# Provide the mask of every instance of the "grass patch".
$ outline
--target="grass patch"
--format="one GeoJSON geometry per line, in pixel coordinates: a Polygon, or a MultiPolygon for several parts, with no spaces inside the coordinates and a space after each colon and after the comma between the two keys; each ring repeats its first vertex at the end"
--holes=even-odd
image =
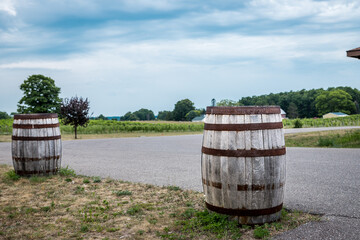
{"type": "MultiPolygon", "coordinates": [[[[93,178],[77,175],[71,171],[71,183],[64,181],[70,177],[63,175],[55,175],[51,177],[45,177],[46,181],[40,181],[35,184],[28,178],[20,178],[16,181],[0,181],[1,196],[0,207],[0,228],[1,238],[9,239],[150,239],[239,239],[240,235],[243,239],[255,239],[255,232],[260,231],[248,226],[238,226],[236,222],[228,221],[227,217],[207,211],[204,206],[203,193],[170,187],[162,187],[146,184],[133,183],[115,180],[84,184],[84,181],[93,178]]],[[[290,212],[283,210],[283,219],[279,222],[261,226],[268,231],[270,237],[309,221],[316,220],[314,216],[298,212],[290,212]]],[[[8,172],[12,170],[11,166],[0,165],[0,177],[5,179],[8,172]]]]}
{"type": "Polygon", "coordinates": [[[285,135],[285,141],[287,147],[322,147],[345,148],[360,148],[360,129],[354,129],[352,130],[339,130],[331,131],[313,132],[307,133],[293,134],[285,135]]]}

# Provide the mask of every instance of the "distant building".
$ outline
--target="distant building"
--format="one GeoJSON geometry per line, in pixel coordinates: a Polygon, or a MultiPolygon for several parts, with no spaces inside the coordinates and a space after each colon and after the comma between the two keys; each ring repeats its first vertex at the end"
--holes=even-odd
{"type": "Polygon", "coordinates": [[[205,115],[201,115],[201,116],[196,117],[192,119],[192,122],[204,122],[205,118],[205,115]]]}
{"type": "Polygon", "coordinates": [[[113,120],[120,121],[120,116],[106,116],[107,120],[113,120]]]}
{"type": "Polygon", "coordinates": [[[324,120],[326,118],[331,118],[344,117],[348,116],[347,114],[340,112],[331,112],[329,113],[328,113],[324,115],[323,116],[324,120]]]}
{"type": "Polygon", "coordinates": [[[284,120],[286,117],[286,113],[282,108],[281,110],[281,116],[284,120]]]}

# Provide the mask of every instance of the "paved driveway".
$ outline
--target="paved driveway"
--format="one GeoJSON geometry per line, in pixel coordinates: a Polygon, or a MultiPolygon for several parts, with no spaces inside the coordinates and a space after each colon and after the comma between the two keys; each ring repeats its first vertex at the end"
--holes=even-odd
{"type": "MultiPolygon", "coordinates": [[[[287,178],[285,196],[285,204],[288,208],[309,211],[313,213],[326,214],[322,222],[308,224],[279,236],[279,239],[358,239],[360,232],[360,149],[329,149],[307,148],[287,148],[287,178]]],[[[81,174],[95,176],[110,177],[124,180],[162,185],[176,185],[184,188],[202,191],[200,177],[200,154],[202,135],[188,135],[187,136],[149,137],[95,140],[63,141],[63,159],[62,166],[68,165],[81,174]]],[[[0,143],[0,163],[11,164],[10,143],[0,143]]]]}

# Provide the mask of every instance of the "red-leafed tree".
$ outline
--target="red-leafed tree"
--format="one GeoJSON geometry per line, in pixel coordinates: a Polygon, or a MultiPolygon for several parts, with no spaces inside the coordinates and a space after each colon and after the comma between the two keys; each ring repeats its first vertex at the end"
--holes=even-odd
{"type": "Polygon", "coordinates": [[[61,105],[61,108],[60,117],[65,125],[72,125],[74,128],[75,135],[75,139],[77,139],[77,128],[80,126],[85,127],[88,125],[90,117],[89,114],[89,108],[90,110],[88,98],[84,99],[82,97],[78,98],[77,96],[69,99],[67,98],[64,99],[61,105]]]}

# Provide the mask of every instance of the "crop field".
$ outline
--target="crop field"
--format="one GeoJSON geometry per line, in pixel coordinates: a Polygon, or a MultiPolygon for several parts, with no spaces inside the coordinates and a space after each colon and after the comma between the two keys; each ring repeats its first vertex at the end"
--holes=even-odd
{"type": "MultiPolygon", "coordinates": [[[[204,123],[182,122],[158,121],[126,121],[104,120],[91,120],[86,128],[80,126],[78,129],[78,134],[108,134],[131,133],[163,133],[180,132],[184,133],[199,132],[203,131],[204,123]]],[[[360,126],[360,114],[345,117],[326,119],[319,118],[315,119],[283,119],[284,128],[292,128],[295,126],[295,122],[298,120],[302,123],[302,127],[323,127],[346,126],[360,126]]],[[[0,122],[0,135],[12,135],[12,127],[13,119],[2,119],[0,122]]],[[[72,126],[60,124],[61,134],[74,134],[74,130],[72,126]]]]}
{"type": "MultiPolygon", "coordinates": [[[[159,133],[164,132],[199,132],[203,130],[204,123],[180,122],[149,121],[139,122],[141,121],[126,121],[104,120],[91,120],[86,128],[82,127],[78,127],[78,134],[114,134],[118,133],[141,132],[155,132],[159,133]]],[[[7,119],[5,120],[0,120],[0,135],[12,135],[12,119],[7,119]]],[[[73,134],[74,130],[72,126],[66,125],[61,124],[60,128],[62,134],[73,134]]]]}
{"type": "MultiPolygon", "coordinates": [[[[348,126],[360,126],[360,114],[356,114],[358,115],[351,115],[346,117],[332,118],[327,119],[319,118],[314,119],[310,118],[299,119],[302,124],[302,127],[306,128],[309,127],[327,127],[348,126]]],[[[294,128],[296,119],[285,119],[283,120],[284,128],[294,128]]]]}

